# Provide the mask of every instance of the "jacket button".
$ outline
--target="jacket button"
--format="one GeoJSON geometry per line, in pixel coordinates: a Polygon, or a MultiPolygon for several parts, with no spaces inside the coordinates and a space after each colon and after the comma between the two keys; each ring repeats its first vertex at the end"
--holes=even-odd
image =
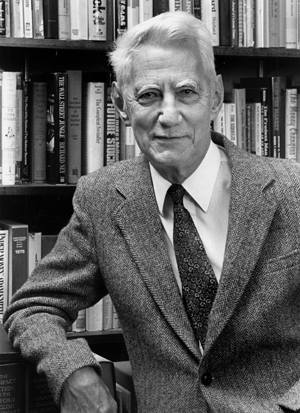
{"type": "Polygon", "coordinates": [[[201,381],[204,386],[209,386],[212,382],[213,377],[212,376],[209,372],[204,372],[206,373],[203,373],[201,377],[201,381]]]}

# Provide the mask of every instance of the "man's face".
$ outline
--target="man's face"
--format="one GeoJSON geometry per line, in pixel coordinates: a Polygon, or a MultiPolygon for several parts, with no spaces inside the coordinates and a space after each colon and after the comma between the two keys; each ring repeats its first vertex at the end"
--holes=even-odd
{"type": "MultiPolygon", "coordinates": [[[[127,114],[136,139],[141,150],[153,166],[166,178],[172,181],[181,182],[195,170],[202,160],[208,148],[210,140],[210,122],[215,116],[212,108],[215,95],[204,72],[197,53],[191,49],[175,47],[164,48],[147,45],[140,50],[136,55],[133,62],[132,81],[124,90],[124,96],[127,108],[127,114]]],[[[213,89],[216,83],[212,82],[213,89]]]]}

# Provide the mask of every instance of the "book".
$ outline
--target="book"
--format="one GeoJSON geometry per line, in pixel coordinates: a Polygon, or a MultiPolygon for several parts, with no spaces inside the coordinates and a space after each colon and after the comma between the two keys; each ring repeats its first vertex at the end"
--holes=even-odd
{"type": "Polygon", "coordinates": [[[139,0],[128,0],[127,9],[127,20],[128,30],[130,29],[139,23],[139,0]]]}
{"type": "Polygon", "coordinates": [[[297,132],[296,149],[296,161],[300,163],[300,96],[299,89],[298,87],[297,100],[297,132]]]}
{"type": "Polygon", "coordinates": [[[162,13],[169,11],[169,0],[153,0],[153,16],[155,16],[162,13]]]}
{"type": "Polygon", "coordinates": [[[25,78],[23,84],[23,129],[22,152],[22,156],[21,175],[23,183],[29,183],[31,180],[31,145],[30,141],[31,135],[31,114],[32,98],[31,94],[32,90],[32,84],[30,79],[25,78]]]}
{"type": "Polygon", "coordinates": [[[214,119],[213,130],[224,135],[226,134],[225,125],[225,114],[224,103],[223,103],[215,120],[214,119]]]}
{"type": "Polygon", "coordinates": [[[23,0],[23,4],[24,24],[24,37],[27,38],[32,38],[33,36],[33,30],[32,11],[32,0],[23,0]]]}
{"type": "Polygon", "coordinates": [[[112,301],[110,295],[107,294],[107,295],[103,297],[103,330],[113,329],[113,308],[112,301]]]}
{"type": "Polygon", "coordinates": [[[285,1],[286,5],[286,17],[285,15],[286,38],[285,47],[288,48],[297,48],[297,0],[287,0],[285,1]]]}
{"type": "Polygon", "coordinates": [[[9,257],[8,252],[8,230],[0,229],[0,325],[3,319],[3,315],[6,310],[8,303],[8,294],[9,290],[8,283],[8,261],[9,257]]]}
{"type": "Polygon", "coordinates": [[[107,40],[107,7],[106,0],[97,0],[99,1],[92,0],[88,0],[88,39],[96,41],[103,41],[107,40]]]}
{"type": "Polygon", "coordinates": [[[245,88],[234,87],[233,92],[233,100],[235,104],[236,110],[236,126],[237,144],[239,148],[246,150],[246,92],[245,88]]]}
{"type": "Polygon", "coordinates": [[[255,47],[264,47],[264,1],[262,0],[258,0],[257,2],[256,0],[255,19],[255,47]]]}
{"type": "Polygon", "coordinates": [[[47,104],[47,131],[46,154],[46,175],[47,183],[54,184],[64,184],[67,182],[66,159],[67,124],[67,75],[63,72],[57,72],[49,74],[48,79],[47,104]]]}
{"type": "Polygon", "coordinates": [[[285,6],[283,1],[277,0],[270,0],[269,9],[269,47],[285,47],[286,40],[285,38],[286,30],[285,25],[286,21],[285,16],[285,6]]]}
{"type": "Polygon", "coordinates": [[[147,20],[153,16],[153,0],[145,0],[139,2],[139,22],[142,22],[147,20]]]}
{"type": "Polygon", "coordinates": [[[297,105],[298,101],[297,94],[297,88],[286,88],[286,106],[285,111],[286,115],[285,120],[285,137],[286,141],[285,148],[285,159],[296,160],[296,156],[297,124],[297,105]]]}
{"type": "Polygon", "coordinates": [[[1,110],[2,114],[1,121],[1,136],[2,142],[1,147],[2,153],[2,157],[1,161],[2,165],[2,185],[15,185],[15,173],[16,159],[15,155],[16,143],[16,129],[17,123],[16,119],[17,105],[17,72],[2,71],[2,105],[1,110]]]}
{"type": "Polygon", "coordinates": [[[88,0],[71,0],[70,5],[70,14],[71,36],[71,40],[88,40],[88,0]]]}
{"type": "Polygon", "coordinates": [[[228,139],[237,146],[237,133],[236,112],[236,107],[235,103],[231,102],[227,102],[229,103],[224,103],[225,124],[225,129],[226,133],[225,134],[228,139]]]}
{"type": "Polygon", "coordinates": [[[231,12],[230,6],[231,4],[230,0],[221,0],[219,3],[219,32],[220,46],[223,46],[230,47],[231,45],[231,12]]]}
{"type": "Polygon", "coordinates": [[[82,139],[81,141],[82,129],[82,71],[70,70],[66,72],[68,81],[68,117],[67,140],[67,165],[68,169],[67,180],[68,184],[76,184],[81,174],[81,147],[82,139]]]}
{"type": "Polygon", "coordinates": [[[24,19],[23,4],[21,0],[10,0],[11,22],[11,33],[12,37],[17,38],[23,38],[24,36],[24,19]]]}
{"type": "Polygon", "coordinates": [[[22,155],[23,135],[24,137],[23,130],[23,102],[24,98],[23,87],[23,76],[21,72],[17,72],[16,85],[16,129],[15,152],[15,184],[22,184],[22,155]]]}
{"type": "Polygon", "coordinates": [[[32,100],[31,123],[31,134],[30,138],[31,146],[31,172],[30,174],[32,183],[46,183],[46,147],[47,125],[47,81],[32,81],[32,100]]]}
{"type": "Polygon", "coordinates": [[[207,0],[202,0],[201,3],[201,13],[202,19],[211,33],[214,47],[219,45],[219,1],[217,0],[213,0],[205,1],[207,0]]]}
{"type": "Polygon", "coordinates": [[[169,0],[169,10],[172,12],[178,11],[182,11],[182,0],[169,0]]]}
{"type": "Polygon", "coordinates": [[[105,128],[104,152],[104,165],[110,165],[116,162],[117,155],[116,138],[116,111],[113,103],[111,97],[111,88],[107,87],[106,111],[105,128]]]}
{"type": "Polygon", "coordinates": [[[71,39],[71,34],[70,13],[70,0],[58,0],[58,38],[61,40],[67,40],[71,39]]]}
{"type": "Polygon", "coordinates": [[[72,324],[71,330],[74,332],[82,332],[86,331],[86,309],[83,309],[79,311],[76,319],[72,324]]]}
{"type": "Polygon", "coordinates": [[[271,155],[274,157],[285,157],[285,101],[286,79],[284,76],[272,76],[271,79],[272,109],[272,114],[271,112],[272,120],[271,124],[272,130],[273,148],[273,152],[271,155]]]}
{"type": "Polygon", "coordinates": [[[82,172],[85,174],[92,172],[104,165],[104,131],[105,109],[105,83],[103,82],[90,81],[86,83],[84,102],[84,127],[83,136],[82,159],[82,172]]]}
{"type": "Polygon", "coordinates": [[[28,225],[26,224],[11,220],[5,219],[0,219],[0,228],[8,230],[8,245],[9,263],[8,267],[9,291],[8,297],[10,302],[13,295],[24,283],[28,277],[28,225]]]}
{"type": "Polygon", "coordinates": [[[42,233],[40,232],[29,232],[28,235],[28,276],[29,276],[39,263],[41,260],[41,243],[42,233]]]}
{"type": "Polygon", "coordinates": [[[121,35],[126,31],[128,26],[127,17],[127,4],[128,4],[127,0],[116,0],[115,11],[115,38],[116,38],[121,35]]]}
{"type": "Polygon", "coordinates": [[[102,299],[97,302],[97,303],[90,307],[86,309],[86,330],[92,332],[98,331],[102,331],[103,329],[103,299],[102,299]]]}
{"type": "Polygon", "coordinates": [[[5,0],[0,0],[0,37],[6,37],[6,21],[5,0]]]}
{"type": "Polygon", "coordinates": [[[43,0],[43,9],[44,31],[44,37],[47,39],[58,39],[58,0],[43,0]]]}
{"type": "Polygon", "coordinates": [[[36,39],[43,39],[44,37],[44,19],[43,4],[43,0],[31,0],[33,1],[32,6],[32,10],[33,30],[33,37],[36,39]]]}

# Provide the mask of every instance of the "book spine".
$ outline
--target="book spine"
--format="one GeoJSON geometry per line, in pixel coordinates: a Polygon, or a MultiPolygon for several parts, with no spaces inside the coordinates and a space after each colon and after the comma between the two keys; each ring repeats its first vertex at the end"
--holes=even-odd
{"type": "Polygon", "coordinates": [[[0,0],[0,37],[6,37],[6,19],[5,4],[5,0],[0,0]]]}
{"type": "Polygon", "coordinates": [[[8,253],[8,231],[6,230],[0,229],[0,323],[2,323],[4,313],[7,307],[8,303],[8,258],[9,260],[8,253]]]}
{"type": "Polygon", "coordinates": [[[25,368],[24,363],[19,362],[15,363],[0,363],[1,391],[1,409],[3,413],[8,413],[25,412],[26,397],[25,390],[25,382],[26,384],[25,375],[25,368]],[[2,399],[2,394],[5,395],[2,399]]]}
{"type": "Polygon", "coordinates": [[[22,156],[23,134],[23,112],[24,114],[23,107],[24,98],[23,87],[23,78],[22,73],[18,72],[16,82],[16,135],[15,158],[15,183],[21,184],[22,176],[22,156]]]}
{"type": "MultiPolygon", "coordinates": [[[[193,9],[193,13],[195,17],[201,20],[201,0],[194,0],[193,9]]],[[[221,5],[223,2],[222,0],[221,5]]]]}
{"type": "Polygon", "coordinates": [[[32,11],[32,0],[24,0],[23,7],[24,7],[23,11],[24,15],[24,37],[27,38],[32,38],[33,36],[33,30],[32,11]]]}
{"type": "Polygon", "coordinates": [[[144,1],[139,3],[139,22],[141,22],[145,21],[149,19],[153,16],[153,0],[146,0],[144,1]]]}
{"type": "Polygon", "coordinates": [[[130,29],[139,23],[139,1],[137,0],[128,0],[127,13],[127,19],[128,29],[130,29]]]}
{"type": "Polygon", "coordinates": [[[71,35],[70,16],[70,0],[58,0],[58,38],[61,40],[67,40],[71,39],[71,35]]]}
{"type": "Polygon", "coordinates": [[[67,75],[64,73],[58,73],[58,152],[59,174],[58,183],[63,184],[67,183],[67,167],[66,163],[67,149],[66,144],[67,146],[67,75]]]}
{"type": "Polygon", "coordinates": [[[23,9],[23,5],[21,0],[11,0],[10,4],[11,10],[11,19],[12,33],[12,37],[17,38],[23,38],[24,36],[24,22],[23,9]]]}
{"type": "Polygon", "coordinates": [[[5,35],[7,38],[11,37],[11,9],[10,0],[5,0],[5,35]]]}
{"type": "Polygon", "coordinates": [[[103,41],[107,40],[107,5],[106,0],[97,0],[99,1],[92,0],[88,0],[88,36],[89,40],[103,41]]]}
{"type": "Polygon", "coordinates": [[[264,6],[263,1],[256,1],[255,20],[256,33],[255,36],[255,47],[264,47],[264,6]]]}
{"type": "Polygon", "coordinates": [[[33,37],[36,39],[43,39],[44,37],[44,19],[43,4],[43,0],[33,0],[32,17],[33,15],[33,37]]]}
{"type": "Polygon", "coordinates": [[[131,126],[126,126],[125,131],[125,159],[130,159],[135,157],[135,139],[133,131],[131,126]]]}
{"type": "Polygon", "coordinates": [[[298,88],[297,95],[297,132],[296,149],[296,161],[300,163],[300,95],[299,90],[298,88]]]}
{"type": "Polygon", "coordinates": [[[153,16],[155,16],[162,13],[169,11],[169,0],[153,0],[153,16]]]}
{"type": "MultiPolygon", "coordinates": [[[[238,45],[238,0],[231,0],[231,5],[230,9],[231,13],[231,46],[233,47],[237,47],[238,45]]],[[[201,11],[202,13],[202,8],[201,11]]]]}
{"type": "Polygon", "coordinates": [[[47,137],[46,150],[47,154],[46,159],[46,169],[47,183],[54,184],[62,184],[66,183],[66,161],[67,117],[67,104],[66,100],[67,92],[67,77],[65,73],[59,72],[50,75],[48,83],[47,108],[47,137]]]}
{"type": "Polygon", "coordinates": [[[71,35],[71,40],[88,40],[88,5],[87,0],[71,0],[70,5],[70,13],[71,35]]]}
{"type": "Polygon", "coordinates": [[[270,131],[269,126],[270,112],[269,114],[270,108],[268,104],[268,92],[266,88],[262,87],[260,93],[261,91],[261,100],[262,122],[262,128],[263,134],[262,132],[263,140],[263,156],[270,156],[271,151],[270,144],[270,131]]]}
{"type": "Polygon", "coordinates": [[[73,71],[67,71],[68,85],[68,124],[67,131],[68,135],[67,142],[67,161],[68,173],[67,180],[69,184],[76,184],[81,174],[81,146],[82,124],[82,71],[73,71]]]}
{"type": "Polygon", "coordinates": [[[219,34],[220,46],[224,46],[228,47],[231,46],[231,28],[230,7],[230,0],[223,0],[219,2],[219,34]]]}
{"type": "Polygon", "coordinates": [[[31,155],[30,146],[31,124],[30,118],[31,108],[31,82],[29,79],[25,79],[23,85],[23,131],[22,154],[22,169],[21,174],[23,183],[28,183],[31,179],[30,171],[31,155]]]}
{"type": "Polygon", "coordinates": [[[253,102],[254,108],[254,115],[255,119],[254,124],[254,131],[255,135],[254,139],[255,143],[255,151],[256,155],[261,156],[262,156],[262,150],[263,146],[262,141],[262,124],[261,109],[261,105],[259,102],[255,102],[254,104],[253,102]]]}
{"type": "Polygon", "coordinates": [[[113,329],[113,310],[111,298],[109,295],[107,295],[103,297],[103,330],[113,329]]]}
{"type": "Polygon", "coordinates": [[[72,326],[72,331],[75,332],[82,332],[86,331],[86,309],[83,309],[79,311],[76,319],[73,323],[72,326]]]}
{"type": "Polygon", "coordinates": [[[102,331],[103,329],[103,299],[102,299],[97,302],[97,303],[90,307],[86,309],[86,327],[87,331],[93,332],[94,331],[102,331]]]}
{"type": "Polygon", "coordinates": [[[16,95],[17,77],[17,73],[4,71],[2,74],[2,142],[2,185],[15,185],[15,163],[16,133],[16,95]]]}
{"type": "Polygon", "coordinates": [[[235,103],[236,107],[236,120],[237,128],[236,126],[237,140],[237,145],[242,149],[246,150],[246,93],[245,88],[234,88],[233,91],[233,99],[235,103]]]}
{"type": "Polygon", "coordinates": [[[44,27],[44,37],[50,39],[58,39],[58,0],[43,0],[43,5],[44,27]]]}
{"type": "Polygon", "coordinates": [[[225,122],[225,112],[224,103],[223,103],[219,112],[214,122],[214,131],[215,131],[222,134],[222,135],[226,135],[225,122]]]}
{"type": "Polygon", "coordinates": [[[225,111],[225,121],[226,135],[230,141],[236,145],[237,145],[236,123],[236,107],[235,103],[225,103],[224,107],[225,111]]]}
{"type": "Polygon", "coordinates": [[[297,46],[297,1],[295,0],[286,0],[286,48],[296,48],[297,46]]]}
{"type": "Polygon", "coordinates": [[[32,183],[46,183],[46,146],[47,124],[47,82],[32,82],[32,101],[31,124],[31,179],[32,183]]]}
{"type": "Polygon", "coordinates": [[[285,149],[286,155],[286,159],[296,160],[296,156],[297,124],[297,88],[287,88],[286,91],[286,145],[285,149]]]}
{"type": "Polygon", "coordinates": [[[219,46],[220,43],[219,38],[219,0],[211,0],[211,17],[212,21],[211,25],[212,29],[213,45],[214,46],[219,46]]]}
{"type": "Polygon", "coordinates": [[[30,275],[34,269],[35,269],[41,260],[41,232],[32,232],[28,233],[28,275],[30,275]]]}
{"type": "Polygon", "coordinates": [[[83,163],[84,173],[89,173],[99,168],[104,165],[104,129],[105,107],[105,84],[102,82],[88,82],[86,90],[85,107],[86,112],[84,117],[85,124],[83,148],[83,163]]]}
{"type": "Polygon", "coordinates": [[[115,131],[116,125],[116,112],[110,94],[110,87],[107,88],[106,111],[106,118],[105,127],[106,129],[104,147],[104,165],[110,165],[116,162],[116,129],[115,131]]]}
{"type": "Polygon", "coordinates": [[[127,0],[116,0],[116,7],[115,11],[116,15],[115,22],[116,20],[115,37],[117,37],[121,35],[126,31],[128,26],[127,17],[127,0]]]}

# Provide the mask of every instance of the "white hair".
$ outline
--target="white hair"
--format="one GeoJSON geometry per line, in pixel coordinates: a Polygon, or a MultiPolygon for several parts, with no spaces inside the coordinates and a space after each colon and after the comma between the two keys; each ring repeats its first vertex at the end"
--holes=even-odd
{"type": "Polygon", "coordinates": [[[110,62],[114,70],[119,87],[122,89],[126,83],[130,81],[131,75],[131,69],[134,62],[134,55],[143,45],[170,46],[182,45],[188,47],[198,47],[200,61],[202,62],[205,74],[212,80],[216,78],[212,40],[210,33],[203,22],[192,15],[185,12],[176,11],[178,12],[168,12],[160,14],[141,23],[126,32],[116,40],[113,51],[109,53],[110,62]]]}

